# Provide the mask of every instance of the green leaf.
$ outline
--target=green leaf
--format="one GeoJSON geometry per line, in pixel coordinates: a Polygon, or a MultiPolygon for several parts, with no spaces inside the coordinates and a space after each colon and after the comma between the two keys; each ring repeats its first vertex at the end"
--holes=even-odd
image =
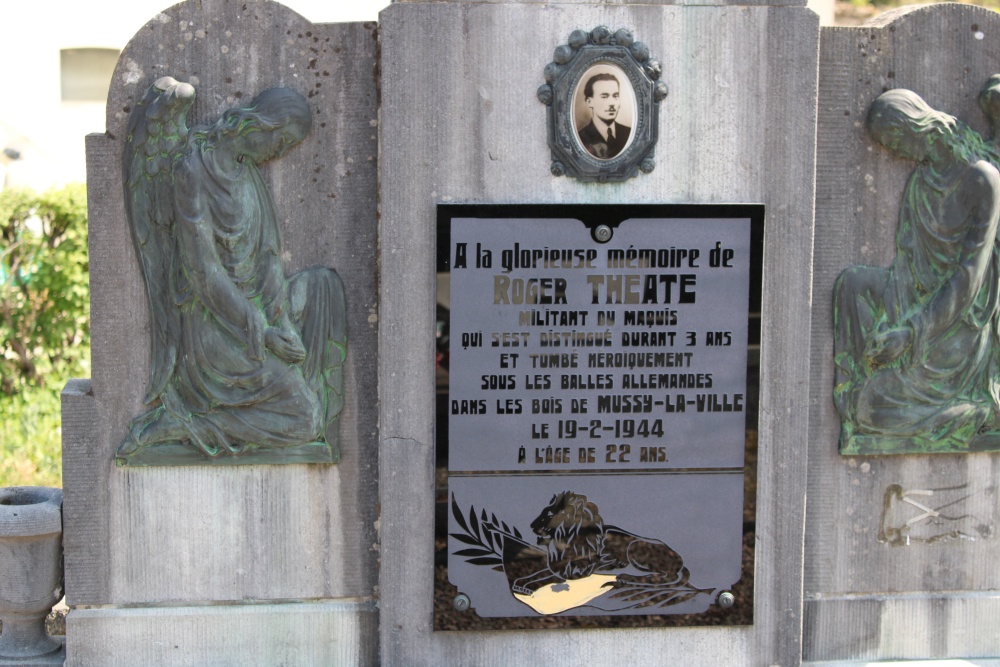
{"type": "Polygon", "coordinates": [[[0,190],[0,434],[0,485],[61,485],[61,460],[59,392],[69,378],[90,376],[89,282],[87,252],[87,228],[85,187],[78,185],[41,193],[18,189],[0,190]]]}
{"type": "Polygon", "coordinates": [[[478,520],[474,508],[474,506],[470,506],[469,517],[469,524],[471,528],[471,533],[477,536],[481,536],[478,520]]]}
{"type": "Polygon", "coordinates": [[[483,549],[463,549],[452,553],[453,555],[465,557],[488,556],[495,556],[496,554],[491,551],[483,549]]]}
{"type": "Polygon", "coordinates": [[[482,557],[478,558],[472,558],[467,560],[466,562],[476,565],[502,565],[502,559],[495,557],[482,557]]]}
{"type": "Polygon", "coordinates": [[[453,492],[452,497],[452,509],[454,517],[461,528],[468,533],[470,532],[468,526],[458,505],[453,492]]]}
{"type": "Polygon", "coordinates": [[[484,542],[490,549],[494,549],[493,538],[493,530],[492,532],[487,525],[486,528],[483,532],[484,542]]]}

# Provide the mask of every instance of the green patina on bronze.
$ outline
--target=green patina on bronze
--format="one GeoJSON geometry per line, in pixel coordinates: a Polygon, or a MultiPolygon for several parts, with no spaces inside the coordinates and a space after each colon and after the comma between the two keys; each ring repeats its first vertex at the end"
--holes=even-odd
{"type": "MultiPolygon", "coordinates": [[[[843,270],[834,287],[835,404],[842,418],[841,454],[891,454],[1000,450],[1000,255],[996,246],[1000,199],[999,151],[959,120],[930,108],[920,97],[908,90],[891,90],[878,97],[869,111],[867,127],[873,139],[898,157],[920,163],[908,179],[900,207],[894,262],[888,269],[858,266],[843,270]]],[[[993,76],[979,99],[992,121],[1000,118],[1000,81],[993,76]]]]}
{"type": "Polygon", "coordinates": [[[186,115],[196,96],[192,86],[167,77],[157,80],[130,116],[123,164],[127,214],[146,289],[151,331],[151,363],[144,410],[130,422],[129,432],[117,450],[117,465],[220,465],[250,463],[334,463],[339,461],[339,419],[344,403],[343,365],[346,354],[345,304],[343,284],[335,271],[319,266],[286,276],[282,264],[281,240],[274,205],[256,164],[281,156],[303,140],[310,130],[312,114],[304,97],[287,88],[266,89],[245,108],[228,109],[214,124],[187,128],[186,115]]]}

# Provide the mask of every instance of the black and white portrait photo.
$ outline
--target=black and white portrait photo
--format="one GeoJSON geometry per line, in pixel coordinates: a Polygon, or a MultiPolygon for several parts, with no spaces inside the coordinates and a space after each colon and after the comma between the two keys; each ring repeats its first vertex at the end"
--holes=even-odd
{"type": "Polygon", "coordinates": [[[612,159],[622,153],[631,141],[635,105],[635,94],[628,78],[618,67],[607,64],[596,64],[585,71],[576,88],[573,99],[573,116],[580,143],[589,154],[598,159],[612,159]]]}

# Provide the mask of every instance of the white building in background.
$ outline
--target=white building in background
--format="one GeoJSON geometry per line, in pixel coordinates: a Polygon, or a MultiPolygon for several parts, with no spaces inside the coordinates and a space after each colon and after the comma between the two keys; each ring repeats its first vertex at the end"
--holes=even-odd
{"type": "MultiPolygon", "coordinates": [[[[134,34],[156,14],[172,4],[169,0],[65,0],[45,1],[3,0],[0,4],[0,114],[0,187],[25,186],[40,190],[70,182],[85,181],[84,136],[104,130],[106,100],[112,73],[119,54],[134,34]]],[[[282,3],[315,22],[373,21],[390,0],[286,0],[282,3]]]]}

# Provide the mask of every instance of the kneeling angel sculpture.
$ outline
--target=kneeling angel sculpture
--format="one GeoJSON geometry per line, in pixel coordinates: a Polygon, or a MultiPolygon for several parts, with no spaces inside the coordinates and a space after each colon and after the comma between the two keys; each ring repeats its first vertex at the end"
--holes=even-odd
{"type": "Polygon", "coordinates": [[[918,162],[907,183],[900,206],[895,257],[889,269],[857,266],[843,270],[834,287],[835,404],[842,418],[841,454],[868,454],[920,452],[952,452],[1000,448],[1000,347],[997,336],[1000,307],[1000,260],[996,246],[1000,199],[1000,182],[995,151],[978,134],[953,117],[932,109],[915,92],[899,89],[883,93],[870,107],[866,126],[873,139],[898,157],[918,162]]]}
{"type": "Polygon", "coordinates": [[[344,402],[343,363],[346,355],[345,300],[342,281],[335,271],[320,266],[286,276],[282,264],[280,231],[274,204],[256,165],[284,154],[303,140],[311,128],[311,111],[305,99],[287,87],[262,91],[247,107],[227,110],[214,124],[187,128],[186,115],[196,96],[193,86],[164,76],[153,85],[129,117],[123,166],[127,215],[146,289],[151,331],[151,363],[144,410],[133,419],[117,453],[119,465],[170,465],[229,463],[337,462],[339,458],[338,421],[344,402]]]}

